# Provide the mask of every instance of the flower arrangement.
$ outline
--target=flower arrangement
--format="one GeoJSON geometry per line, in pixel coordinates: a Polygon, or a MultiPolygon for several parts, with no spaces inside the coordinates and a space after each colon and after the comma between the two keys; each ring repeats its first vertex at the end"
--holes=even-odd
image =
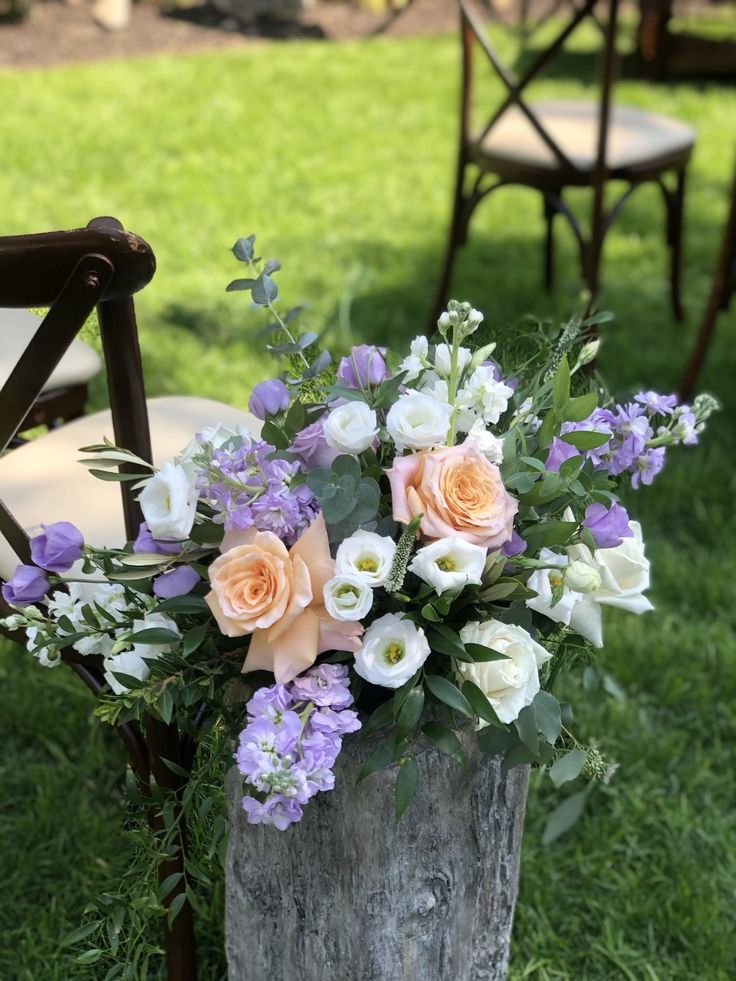
{"type": "Polygon", "coordinates": [[[274,262],[255,259],[253,236],[238,241],[233,253],[253,274],[229,285],[272,314],[270,351],[289,360],[281,376],[256,385],[248,403],[261,431],[219,427],[197,434],[177,458],[158,469],[108,442],[84,448],[85,463],[105,479],[131,479],[117,468],[128,463],[149,471],[137,484],[144,521],[136,540],[118,548],[95,548],[68,522],[45,526],[31,542],[32,565],[20,565],[2,593],[15,611],[4,625],[26,632],[29,651],[47,668],[59,664],[64,648],[101,659],[109,688],[96,710],[108,722],[121,723],[152,712],[187,729],[204,701],[238,735],[234,756],[245,783],[243,806],[250,821],[284,829],[300,819],[311,797],[334,787],[334,765],[348,733],[382,733],[360,776],[397,763],[396,817],[408,807],[418,776],[416,749],[426,739],[464,764],[460,726],[474,725],[480,747],[508,767],[529,762],[548,768],[556,785],[576,777],[591,760],[571,731],[570,712],[553,694],[559,672],[587,664],[601,645],[607,606],[641,614],[653,608],[645,595],[651,578],[641,530],[616,497],[623,484],[649,485],[661,471],[670,446],[695,444],[716,402],[702,395],[690,406],[648,391],[616,404],[590,369],[598,347],[585,320],[538,335],[536,348],[522,357],[487,335],[480,312],[453,301],[439,319],[436,338],[416,337],[405,357],[371,345],[358,345],[335,366],[314,333],[293,334],[294,313],[278,314],[274,262]]]}

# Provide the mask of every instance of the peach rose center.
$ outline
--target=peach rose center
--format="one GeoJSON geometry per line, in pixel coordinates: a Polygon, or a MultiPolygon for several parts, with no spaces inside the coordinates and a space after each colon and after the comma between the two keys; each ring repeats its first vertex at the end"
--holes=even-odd
{"type": "Polygon", "coordinates": [[[282,615],[288,603],[291,592],[291,578],[286,570],[285,563],[278,558],[260,549],[244,555],[242,549],[237,549],[238,555],[223,563],[213,582],[213,587],[220,598],[225,613],[245,627],[267,627],[282,615]]]}

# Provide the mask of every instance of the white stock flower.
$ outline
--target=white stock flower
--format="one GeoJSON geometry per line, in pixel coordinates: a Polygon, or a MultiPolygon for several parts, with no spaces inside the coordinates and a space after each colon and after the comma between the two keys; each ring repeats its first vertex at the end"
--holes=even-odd
{"type": "Polygon", "coordinates": [[[336,574],[344,576],[356,576],[372,587],[383,586],[389,575],[397,546],[390,537],[363,530],[359,530],[340,544],[336,554],[335,566],[336,574]]]}
{"type": "Polygon", "coordinates": [[[469,542],[456,535],[441,539],[421,548],[407,568],[426,583],[432,586],[439,595],[448,590],[471,584],[480,585],[487,555],[487,549],[469,542]]]}
{"type": "Polygon", "coordinates": [[[477,443],[480,450],[490,462],[496,465],[500,465],[503,461],[503,441],[488,431],[484,422],[477,418],[468,432],[468,437],[474,439],[477,443]]]}
{"type": "MultiPolygon", "coordinates": [[[[146,662],[158,659],[162,654],[171,650],[171,645],[134,643],[130,650],[106,656],[103,662],[104,676],[113,692],[120,694],[129,690],[125,684],[114,677],[113,672],[118,672],[129,675],[143,681],[147,679],[150,673],[150,665],[146,662]]],[[[168,629],[181,636],[180,632],[175,622],[164,614],[152,613],[142,619],[134,621],[132,625],[133,634],[144,630],[158,628],[168,629]]]]}
{"type": "Polygon", "coordinates": [[[26,627],[27,648],[43,667],[52,668],[61,663],[61,653],[59,649],[52,650],[44,646],[36,646],[36,642],[39,632],[39,628],[35,626],[30,626],[26,627]]]}
{"type": "Polygon", "coordinates": [[[154,539],[175,541],[188,539],[194,523],[198,493],[186,470],[181,465],[166,463],[147,482],[139,497],[140,503],[144,518],[154,539]]]}
{"type": "Polygon", "coordinates": [[[411,342],[410,349],[410,355],[405,358],[399,366],[399,372],[408,372],[404,381],[408,382],[415,380],[428,365],[428,340],[426,336],[418,336],[411,342]]]}
{"type": "MultiPolygon", "coordinates": [[[[451,347],[445,343],[436,345],[434,361],[436,372],[441,376],[449,377],[451,373],[451,347]]],[[[462,346],[458,348],[457,376],[459,379],[466,367],[470,364],[472,357],[472,351],[462,346]]]]}
{"type": "Polygon", "coordinates": [[[324,604],[329,615],[338,621],[358,621],[362,619],[369,613],[373,603],[373,590],[366,580],[356,575],[337,575],[328,581],[323,588],[324,604]]]}
{"type": "Polygon", "coordinates": [[[362,401],[350,401],[330,411],[324,423],[324,436],[329,446],[343,453],[357,455],[369,448],[377,435],[377,419],[375,411],[362,401]]]}
{"type": "Polygon", "coordinates": [[[631,521],[630,526],[634,533],[632,537],[623,539],[622,543],[615,548],[599,549],[595,555],[601,574],[601,586],[594,596],[598,603],[614,606],[638,614],[648,611],[654,608],[648,599],[641,594],[650,586],[650,562],[645,558],[641,526],[639,522],[631,521]]]}
{"type": "MultiPolygon", "coordinates": [[[[540,689],[538,670],[551,656],[547,650],[535,641],[526,630],[516,624],[507,624],[497,620],[492,620],[485,622],[470,622],[459,632],[463,642],[481,644],[507,656],[503,660],[474,663],[461,663],[458,668],[464,678],[473,682],[484,692],[500,721],[507,723],[513,722],[524,707],[529,706],[540,689]]],[[[479,728],[488,724],[480,719],[479,728]]]]}
{"type": "Polygon", "coordinates": [[[390,613],[374,621],[363,634],[361,647],[355,655],[355,669],[357,674],[369,683],[392,689],[399,689],[423,665],[430,653],[430,648],[423,631],[411,621],[390,613]]]}
{"type": "Polygon", "coordinates": [[[486,365],[479,365],[459,393],[458,400],[460,405],[465,408],[478,413],[487,424],[496,424],[501,416],[507,409],[509,400],[513,394],[513,389],[501,382],[496,380],[494,366],[486,365]]]}
{"type": "Polygon", "coordinates": [[[397,450],[401,451],[407,448],[414,450],[428,449],[446,443],[453,408],[445,402],[441,402],[429,395],[419,392],[411,392],[401,398],[392,406],[387,415],[386,427],[396,446],[397,450]]]}

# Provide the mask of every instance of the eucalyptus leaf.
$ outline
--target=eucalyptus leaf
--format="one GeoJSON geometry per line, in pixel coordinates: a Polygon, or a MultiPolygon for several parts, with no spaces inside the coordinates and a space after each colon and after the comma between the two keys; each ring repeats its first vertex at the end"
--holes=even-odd
{"type": "Polygon", "coordinates": [[[580,774],[587,760],[587,754],[582,750],[575,748],[557,759],[550,768],[549,775],[556,787],[574,779],[580,774]]]}

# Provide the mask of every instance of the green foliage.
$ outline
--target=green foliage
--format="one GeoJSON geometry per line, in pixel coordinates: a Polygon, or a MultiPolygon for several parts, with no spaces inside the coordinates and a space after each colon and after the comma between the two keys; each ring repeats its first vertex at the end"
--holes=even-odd
{"type": "Polygon", "coordinates": [[[330,469],[311,470],[307,478],[307,485],[320,503],[331,542],[339,542],[348,537],[360,527],[376,518],[380,501],[380,488],[373,478],[362,476],[360,463],[355,457],[343,455],[336,458],[330,469]]]}

